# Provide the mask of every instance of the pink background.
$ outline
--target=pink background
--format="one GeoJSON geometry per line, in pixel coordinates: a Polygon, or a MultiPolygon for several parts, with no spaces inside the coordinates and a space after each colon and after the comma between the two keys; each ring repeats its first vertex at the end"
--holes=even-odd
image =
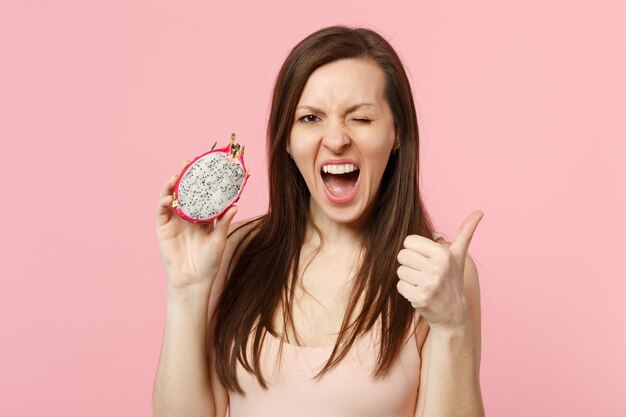
{"type": "Polygon", "coordinates": [[[407,2],[320,1],[312,2],[18,1],[0,3],[0,178],[3,194],[0,247],[2,262],[0,301],[0,414],[7,416],[151,416],[151,391],[161,345],[165,315],[165,282],[155,234],[155,209],[161,185],[178,170],[182,161],[206,151],[214,141],[225,144],[233,130],[244,144],[252,176],[240,203],[239,220],[266,211],[265,132],[274,77],[290,49],[307,34],[330,24],[363,25],[377,30],[392,43],[408,68],[417,103],[422,141],[424,196],[438,229],[454,237],[463,219],[476,208],[486,213],[469,248],[480,270],[483,317],[482,389],[489,416],[626,416],[625,308],[626,164],[626,4],[620,1],[541,1],[407,2]]]}

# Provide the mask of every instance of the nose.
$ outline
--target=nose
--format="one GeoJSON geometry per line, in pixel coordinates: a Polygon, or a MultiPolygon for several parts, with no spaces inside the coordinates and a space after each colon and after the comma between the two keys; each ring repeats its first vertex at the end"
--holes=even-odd
{"type": "Polygon", "coordinates": [[[338,125],[330,126],[323,132],[322,142],[323,146],[335,153],[341,153],[350,143],[350,138],[348,134],[342,127],[338,125]]]}

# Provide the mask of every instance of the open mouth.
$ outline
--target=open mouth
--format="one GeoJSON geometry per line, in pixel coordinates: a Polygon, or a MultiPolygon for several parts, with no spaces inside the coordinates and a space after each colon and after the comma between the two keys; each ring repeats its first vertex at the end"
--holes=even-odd
{"type": "Polygon", "coordinates": [[[321,172],[322,179],[326,188],[331,195],[337,199],[347,199],[352,193],[358,180],[360,172],[359,168],[353,164],[329,164],[323,166],[321,172]]]}

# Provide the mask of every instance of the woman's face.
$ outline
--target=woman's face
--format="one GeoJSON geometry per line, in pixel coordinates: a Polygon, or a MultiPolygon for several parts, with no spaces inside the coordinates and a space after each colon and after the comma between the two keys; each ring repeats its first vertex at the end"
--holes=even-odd
{"type": "Polygon", "coordinates": [[[324,214],[333,221],[341,223],[352,223],[358,221],[366,211],[377,194],[388,159],[394,147],[395,135],[393,116],[384,95],[384,73],[373,61],[360,59],[342,59],[324,65],[316,69],[308,79],[298,103],[287,149],[301,172],[311,194],[311,209],[324,214]]]}

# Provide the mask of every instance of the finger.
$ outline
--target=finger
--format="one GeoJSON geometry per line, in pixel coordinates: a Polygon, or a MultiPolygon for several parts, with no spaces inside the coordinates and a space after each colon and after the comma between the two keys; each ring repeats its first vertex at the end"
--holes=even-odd
{"type": "Polygon", "coordinates": [[[173,199],[173,195],[166,195],[161,197],[158,204],[157,213],[157,225],[160,226],[168,222],[172,214],[171,206],[173,199]]]}
{"type": "Polygon", "coordinates": [[[450,246],[450,250],[454,252],[458,256],[464,256],[466,255],[473,236],[476,229],[484,214],[481,210],[477,210],[469,214],[461,226],[458,234],[450,246]]]}
{"type": "Polygon", "coordinates": [[[428,258],[421,254],[408,249],[402,249],[398,254],[397,259],[400,264],[419,271],[432,271],[433,268],[430,262],[430,258],[428,258]]]}
{"type": "MultiPolygon", "coordinates": [[[[162,224],[169,220],[171,212],[171,204],[173,200],[173,196],[172,196],[174,188],[180,174],[174,174],[163,186],[161,191],[160,196],[159,202],[157,208],[158,224],[162,224]]],[[[191,161],[186,159],[181,165],[180,171],[182,171],[186,165],[191,161]]]]}
{"type": "Polygon", "coordinates": [[[160,197],[163,197],[172,194],[175,183],[178,178],[178,174],[175,174],[164,184],[161,190],[160,197]]]}
{"type": "Polygon", "coordinates": [[[438,232],[433,232],[433,240],[436,242],[441,243],[446,242],[445,238],[444,238],[442,233],[438,232]]]}
{"type": "Polygon", "coordinates": [[[420,271],[417,271],[401,264],[397,270],[397,275],[399,279],[408,283],[414,286],[422,286],[427,285],[429,281],[426,274],[420,271]]]}
{"type": "Polygon", "coordinates": [[[419,287],[412,286],[404,281],[400,280],[397,284],[397,289],[400,294],[411,303],[414,308],[420,308],[425,305],[423,293],[419,287]]]}
{"type": "Polygon", "coordinates": [[[417,235],[410,235],[405,238],[403,243],[405,248],[421,254],[426,257],[431,258],[441,254],[441,246],[432,240],[423,236],[417,235]]]}
{"type": "Polygon", "coordinates": [[[179,171],[179,175],[182,175],[183,170],[185,169],[187,165],[192,161],[188,159],[181,164],[179,171]]]}
{"type": "Polygon", "coordinates": [[[222,234],[225,238],[227,236],[230,225],[238,210],[237,206],[233,205],[221,216],[217,220],[215,226],[215,230],[222,234]]]}

